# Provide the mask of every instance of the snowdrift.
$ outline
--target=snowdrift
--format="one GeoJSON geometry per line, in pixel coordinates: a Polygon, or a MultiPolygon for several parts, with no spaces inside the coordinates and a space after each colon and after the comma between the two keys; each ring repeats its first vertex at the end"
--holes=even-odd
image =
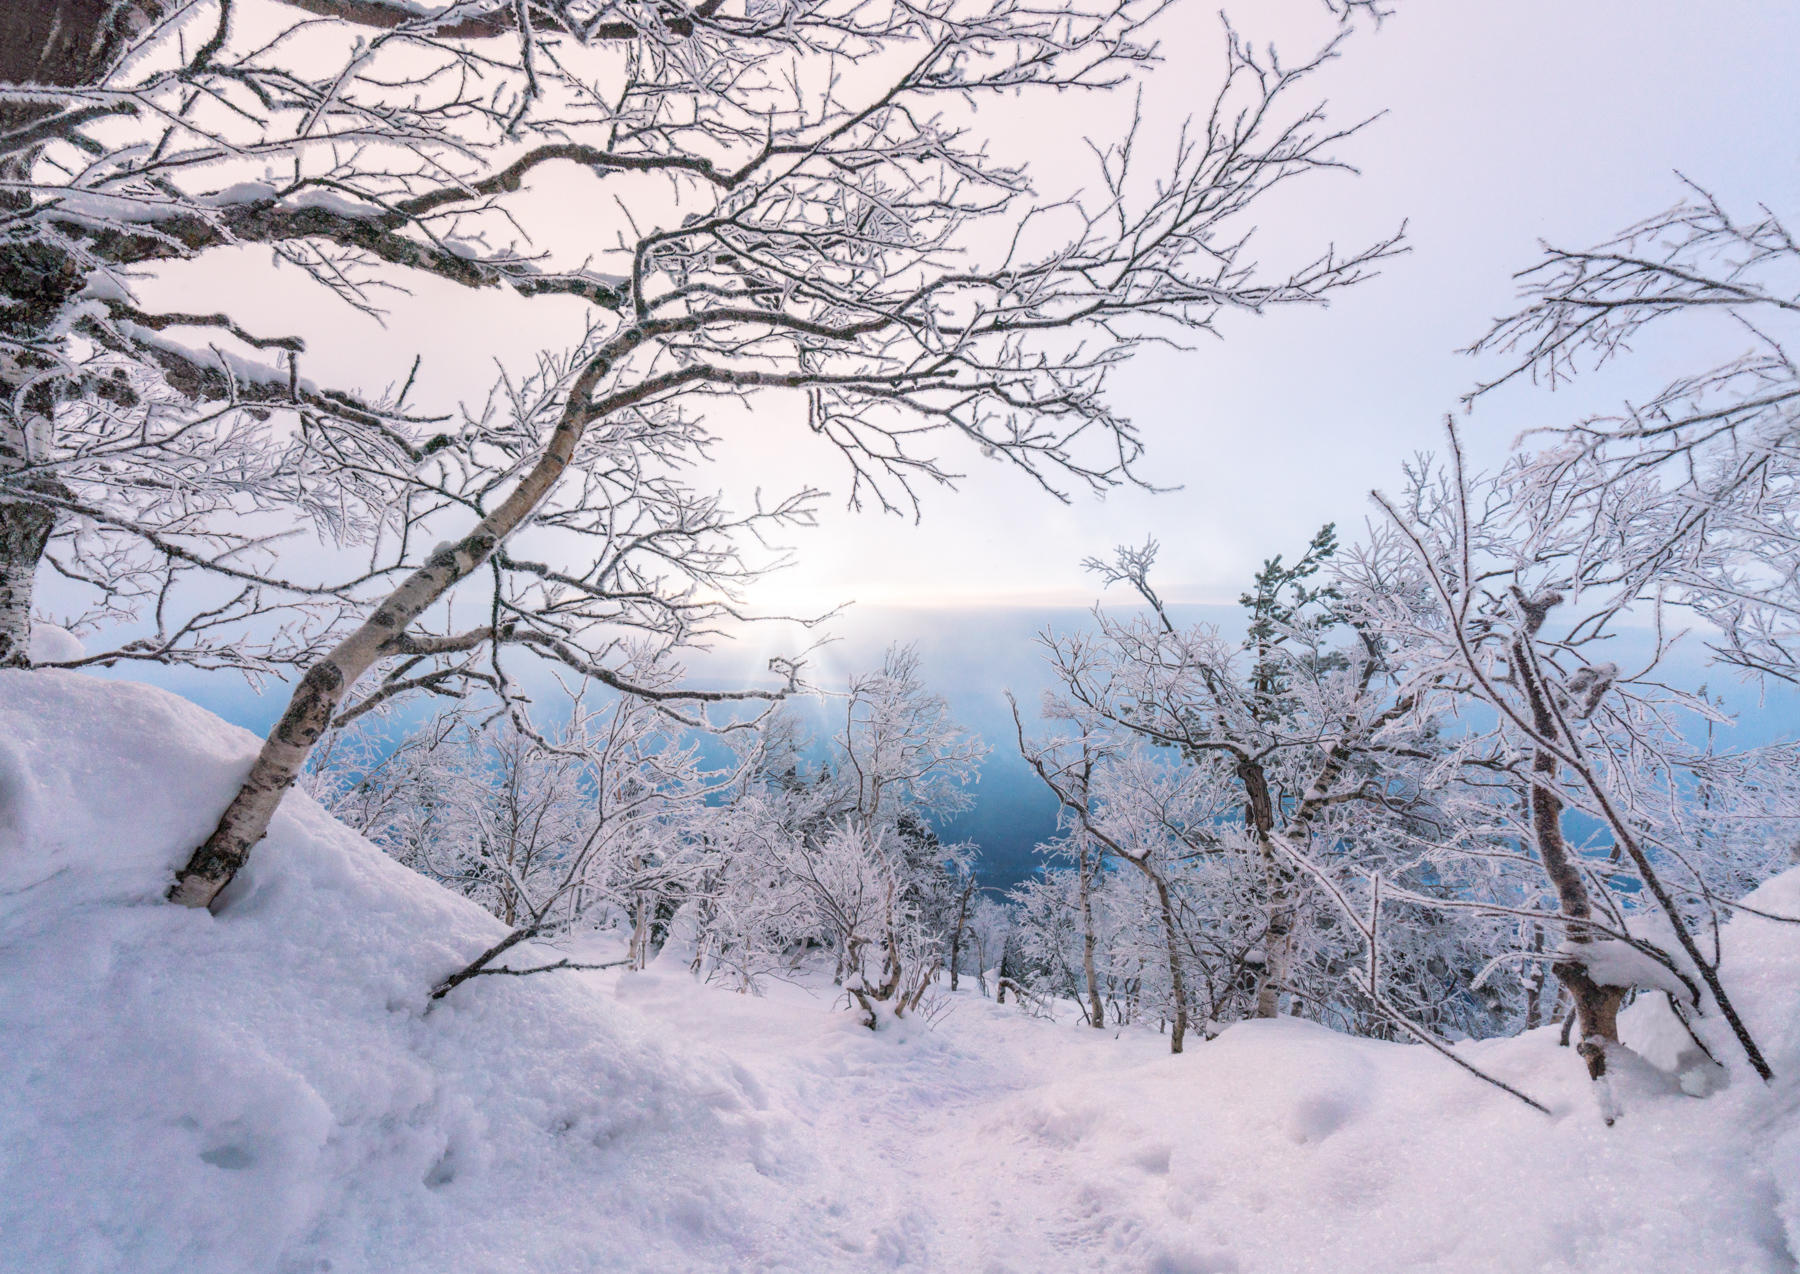
{"type": "Polygon", "coordinates": [[[475,1271],[755,1267],[755,1248],[779,1246],[763,1180],[786,1153],[750,1082],[721,1059],[695,1061],[658,1046],[646,1024],[568,976],[486,980],[423,1016],[428,988],[504,932],[487,914],[394,863],[297,794],[290,796],[219,918],[162,903],[169,873],[206,832],[254,756],[257,740],[189,703],[153,688],[43,671],[0,674],[0,1060],[0,1267],[21,1271],[475,1271]]]}
{"type": "MultiPolygon", "coordinates": [[[[1624,1120],[1604,1128],[1577,1061],[1550,1033],[1464,1046],[1471,1060],[1551,1105],[1546,1119],[1422,1049],[1346,1038],[1303,1022],[1244,1023],[1176,1058],[1149,1032],[1114,1034],[1034,1020],[963,992],[937,1023],[870,1035],[821,992],[778,984],[761,1000],[695,986],[681,969],[477,980],[425,1014],[427,988],[501,934],[495,920],[397,865],[295,794],[217,918],[162,903],[170,872],[205,832],[248,765],[257,741],[190,703],[152,688],[44,670],[0,675],[0,1271],[188,1272],[817,1271],[896,1269],[981,1274],[1095,1270],[1283,1274],[1287,1271],[1794,1271],[1800,1233],[1800,929],[1745,916],[1726,930],[1728,980],[1779,1074],[1773,1087],[1756,1081],[1717,1031],[1708,1040],[1729,1068],[1703,1100],[1685,1095],[1675,1071],[1684,1040],[1647,1000],[1627,1012],[1626,1031],[1655,1063],[1623,1075],[1624,1120]]],[[[1760,907],[1800,915],[1800,875],[1790,873],[1757,892],[1760,907]]]]}

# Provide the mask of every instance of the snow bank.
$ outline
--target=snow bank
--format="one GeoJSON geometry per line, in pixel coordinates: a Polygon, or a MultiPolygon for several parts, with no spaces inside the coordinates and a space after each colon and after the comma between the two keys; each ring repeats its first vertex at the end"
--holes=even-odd
{"type": "MultiPolygon", "coordinates": [[[[1648,1062],[1619,1068],[1624,1119],[1606,1129],[1577,1061],[1549,1031],[1462,1047],[1470,1059],[1550,1105],[1546,1119],[1421,1048],[1351,1039],[1298,1021],[1242,1023],[1174,1058],[1157,1035],[1045,1023],[964,991],[931,1028],[869,1034],[820,986],[772,984],[766,999],[697,987],[675,960],[642,974],[563,974],[470,982],[427,1016],[425,989],[499,934],[491,918],[402,869],[295,795],[218,918],[161,902],[170,870],[205,831],[253,755],[254,740],[190,704],[154,689],[46,670],[0,674],[0,1207],[0,1271],[393,1272],[953,1271],[962,1274],[1116,1271],[1202,1274],[1381,1271],[1792,1274],[1800,1232],[1800,929],[1743,916],[1725,932],[1731,987],[1781,1078],[1761,1085],[1711,1023],[1703,1033],[1727,1068],[1682,1091],[1699,1055],[1659,1000],[1640,999],[1623,1022],[1648,1062]]],[[[1800,915],[1800,875],[1789,873],[1754,895],[1762,909],[1800,915]]]]}
{"type": "Polygon", "coordinates": [[[782,1218],[767,1196],[792,1149],[727,1062],[673,1053],[591,981],[559,975],[471,983],[426,1017],[426,990],[501,933],[491,917],[395,864],[298,795],[290,797],[220,917],[161,902],[172,869],[203,835],[251,760],[254,738],[158,689],[41,670],[0,674],[0,1040],[0,1269],[25,1272],[453,1271],[758,1268],[757,1248],[774,1249],[782,1218]]]}

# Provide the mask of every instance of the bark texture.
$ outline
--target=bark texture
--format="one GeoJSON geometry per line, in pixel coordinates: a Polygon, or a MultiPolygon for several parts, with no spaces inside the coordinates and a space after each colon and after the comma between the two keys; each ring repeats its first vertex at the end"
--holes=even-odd
{"type": "Polygon", "coordinates": [[[1093,883],[1101,869],[1103,855],[1100,847],[1088,833],[1085,812],[1088,806],[1094,761],[1091,751],[1084,742],[1079,795],[1084,814],[1071,834],[1076,838],[1078,901],[1082,931],[1082,959],[1089,1025],[1094,1029],[1103,1030],[1105,1022],[1096,969],[1097,936],[1095,930],[1092,903],[1093,883]]]}
{"type": "Polygon", "coordinates": [[[1166,884],[1159,875],[1150,874],[1155,888],[1164,929],[1174,1010],[1174,1016],[1171,1026],[1171,1053],[1182,1053],[1189,1020],[1188,994],[1179,949],[1178,931],[1171,898],[1166,884]]]}
{"type": "MultiPolygon", "coordinates": [[[[8,6],[0,28],[0,82],[70,87],[99,84],[129,38],[163,15],[165,6],[152,0],[33,0],[8,6]]],[[[0,244],[0,332],[27,347],[50,342],[65,305],[86,280],[67,254],[38,242],[0,244]]],[[[27,499],[0,500],[0,667],[29,667],[30,615],[35,574],[54,528],[54,512],[27,499]]],[[[40,392],[21,392],[45,366],[41,355],[13,353],[0,365],[0,390],[5,402],[0,419],[0,478],[31,462],[25,434],[35,417],[45,424],[53,407],[40,392]]],[[[31,126],[57,113],[55,104],[0,104],[0,177],[20,177],[37,161],[43,142],[29,140],[31,126]]],[[[28,196],[0,192],[0,210],[11,212],[28,206],[28,196]]]]}
{"type": "MultiPolygon", "coordinates": [[[[162,0],[31,0],[6,6],[6,21],[0,24],[0,80],[10,84],[43,84],[69,87],[99,83],[127,42],[167,14],[172,6],[162,0]]],[[[58,109],[54,105],[0,105],[0,126],[8,133],[58,109]]]]}
{"type": "Polygon", "coordinates": [[[969,879],[959,896],[955,924],[952,931],[949,949],[949,969],[950,991],[955,992],[960,984],[958,968],[962,951],[962,939],[967,927],[969,908],[975,887],[974,879],[969,879]]]}
{"type": "Polygon", "coordinates": [[[49,510],[41,506],[20,502],[0,502],[0,668],[24,668],[30,666],[30,637],[32,598],[36,571],[54,526],[54,518],[49,510]]]}
{"type": "Polygon", "coordinates": [[[1283,986],[1287,983],[1293,947],[1295,924],[1292,871],[1274,848],[1271,840],[1274,824],[1273,802],[1264,770],[1255,760],[1240,756],[1236,764],[1237,775],[1244,788],[1246,800],[1246,824],[1262,856],[1265,876],[1266,926],[1263,945],[1264,959],[1257,986],[1254,1013],[1255,1018],[1276,1018],[1283,986]]]}
{"type": "Polygon", "coordinates": [[[1078,866],[1079,905],[1083,934],[1082,956],[1089,1024],[1095,1029],[1105,1029],[1104,1013],[1096,971],[1096,955],[1097,941],[1093,917],[1091,890],[1094,866],[1090,863],[1098,858],[1085,847],[1085,832],[1078,832],[1084,843],[1078,866]]]}
{"type": "MultiPolygon", "coordinates": [[[[1529,807],[1533,838],[1545,872],[1557,894],[1563,923],[1565,949],[1576,952],[1592,942],[1592,899],[1562,832],[1560,820],[1565,805],[1553,788],[1558,762],[1550,749],[1540,745],[1534,749],[1529,807]]],[[[1556,961],[1551,970],[1572,997],[1579,1033],[1576,1046],[1592,1080],[1599,1081],[1606,1075],[1609,1050],[1619,1045],[1617,1017],[1626,989],[1597,984],[1579,957],[1556,961]]],[[[1513,652],[1533,715],[1534,730],[1543,738],[1556,738],[1556,725],[1545,687],[1535,678],[1523,638],[1515,642],[1513,652]]]]}

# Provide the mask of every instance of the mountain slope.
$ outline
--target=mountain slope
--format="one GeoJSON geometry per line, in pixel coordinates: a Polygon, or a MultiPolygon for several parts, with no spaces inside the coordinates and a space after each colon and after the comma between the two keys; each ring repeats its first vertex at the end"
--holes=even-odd
{"type": "MultiPolygon", "coordinates": [[[[217,816],[257,741],[180,698],[144,686],[44,671],[0,673],[0,1271],[457,1271],[1018,1271],[1633,1271],[1793,1271],[1800,1217],[1800,928],[1744,917],[1726,930],[1732,988],[1779,1071],[1765,1088],[1714,1038],[1731,1069],[1722,1089],[1698,1101],[1651,1067],[1624,1077],[1625,1119],[1604,1128],[1576,1061],[1549,1032],[1464,1047],[1471,1059],[1551,1105],[1546,1119],[1422,1049],[1347,1038],[1302,1022],[1245,1023],[1174,1058],[1152,1032],[1105,1033],[1027,1018],[968,992],[946,998],[938,1021],[869,1034],[835,1008],[829,986],[775,984],[764,999],[695,986],[675,958],[648,972],[477,979],[426,1014],[426,989],[502,932],[491,917],[397,865],[296,793],[217,918],[162,903],[169,872],[217,816]]],[[[1665,1011],[1645,1001],[1627,1013],[1627,1033],[1664,1065],[1680,1050],[1665,1011]]],[[[1763,908],[1800,914],[1800,874],[1759,890],[1763,908]]]]}

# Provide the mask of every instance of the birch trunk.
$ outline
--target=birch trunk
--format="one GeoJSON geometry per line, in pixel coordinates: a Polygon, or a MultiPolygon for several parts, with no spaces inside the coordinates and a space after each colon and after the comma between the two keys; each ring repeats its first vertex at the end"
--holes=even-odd
{"type": "Polygon", "coordinates": [[[1180,959],[1178,938],[1172,904],[1166,884],[1159,876],[1152,874],[1152,879],[1156,889],[1164,928],[1175,1013],[1171,1028],[1171,1053],[1182,1053],[1184,1040],[1189,1021],[1189,1009],[1185,979],[1180,959]]]}
{"type": "Polygon", "coordinates": [[[1083,930],[1083,970],[1086,986],[1089,1022],[1094,1029],[1104,1029],[1104,1015],[1096,973],[1096,941],[1091,900],[1090,856],[1085,843],[1085,833],[1077,832],[1083,836],[1084,845],[1078,864],[1079,905],[1083,930]]]}
{"type": "Polygon", "coordinates": [[[310,752],[354,682],[393,648],[391,644],[438,599],[487,560],[504,538],[518,528],[545,499],[570,464],[591,415],[590,394],[610,364],[605,355],[595,355],[575,379],[561,417],[542,456],[508,496],[462,540],[440,548],[383,601],[370,616],[307,672],[212,834],[193,853],[168,893],[171,900],[190,907],[212,907],[264,836],[283,796],[296,780],[310,752]]]}
{"type": "Polygon", "coordinates": [[[1087,817],[1094,760],[1088,745],[1084,742],[1079,794],[1083,817],[1072,833],[1077,837],[1078,895],[1083,944],[1082,957],[1087,999],[1088,1021],[1094,1029],[1103,1030],[1105,1025],[1096,972],[1096,952],[1097,944],[1092,912],[1092,883],[1103,859],[1103,852],[1087,833],[1087,817]]]}
{"type": "Polygon", "coordinates": [[[30,666],[30,643],[32,600],[36,573],[54,525],[54,514],[42,506],[20,502],[0,502],[0,668],[26,668],[30,666]]]}

